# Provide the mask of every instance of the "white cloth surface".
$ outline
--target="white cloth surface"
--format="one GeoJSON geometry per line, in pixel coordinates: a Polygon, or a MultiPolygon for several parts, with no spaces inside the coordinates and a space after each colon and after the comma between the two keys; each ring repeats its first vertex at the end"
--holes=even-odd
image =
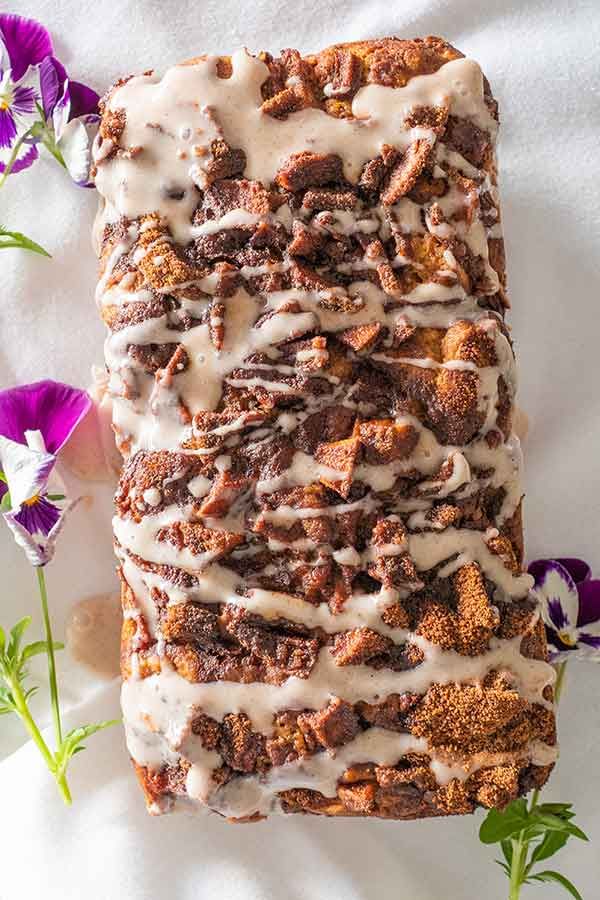
{"type": "MultiPolygon", "coordinates": [[[[387,35],[441,34],[482,64],[501,106],[500,174],[514,329],[521,374],[520,404],[530,416],[531,430],[525,446],[527,465],[526,539],[529,556],[575,554],[587,558],[600,576],[598,521],[600,487],[599,310],[600,177],[597,50],[600,40],[600,9],[593,0],[495,0],[413,0],[404,2],[289,0],[207,0],[194,6],[172,0],[105,0],[101,3],[85,0],[19,0],[10,10],[37,18],[53,31],[56,52],[73,76],[103,91],[117,75],[158,67],[204,52],[226,52],[244,44],[253,51],[294,46],[307,53],[337,41],[387,35]]],[[[215,817],[147,817],[118,727],[93,738],[72,764],[73,809],[65,809],[32,744],[24,745],[18,720],[0,719],[2,900],[45,898],[49,900],[180,900],[312,900],[342,896],[348,900],[466,900],[507,896],[505,880],[490,851],[477,844],[479,818],[402,823],[276,818],[256,826],[230,826],[215,817]]],[[[55,163],[45,158],[26,173],[11,177],[0,195],[0,222],[39,241],[54,255],[51,261],[15,251],[2,251],[0,287],[0,385],[51,377],[87,386],[91,364],[101,362],[103,331],[92,300],[96,268],[89,237],[96,199],[93,192],[76,189],[55,163]]],[[[600,841],[598,738],[600,672],[591,664],[572,664],[560,717],[562,756],[547,792],[548,798],[575,802],[580,824],[600,841]]],[[[47,574],[58,638],[71,605],[81,597],[115,589],[110,529],[110,489],[73,483],[94,499],[72,515],[47,574]]],[[[64,698],[74,724],[118,715],[118,684],[99,682],[63,653],[59,664],[64,698]]],[[[0,564],[3,577],[0,619],[5,626],[38,607],[34,576],[7,532],[0,532],[0,564]]],[[[586,900],[597,896],[597,852],[574,841],[562,855],[559,868],[575,881],[586,900]]],[[[546,885],[537,894],[550,900],[563,894],[546,885]]],[[[36,708],[41,711],[48,698],[39,697],[36,708]]]]}

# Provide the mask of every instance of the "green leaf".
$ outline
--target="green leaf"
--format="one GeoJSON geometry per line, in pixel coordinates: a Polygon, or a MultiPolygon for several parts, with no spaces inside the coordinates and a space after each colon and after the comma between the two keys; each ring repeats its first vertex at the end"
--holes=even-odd
{"type": "Polygon", "coordinates": [[[550,870],[548,870],[532,876],[527,880],[534,880],[546,883],[554,882],[563,886],[568,893],[577,900],[583,900],[581,895],[570,881],[564,876],[557,872],[550,870]]]}
{"type": "Polygon", "coordinates": [[[580,840],[588,841],[588,838],[583,831],[571,822],[549,813],[540,813],[537,809],[531,816],[532,820],[536,821],[543,825],[548,829],[554,831],[562,831],[579,838],[580,840]]]}
{"type": "Polygon", "coordinates": [[[542,803],[544,804],[537,805],[533,811],[534,812],[538,811],[545,812],[561,816],[572,809],[573,804],[569,803],[542,803]]]}
{"type": "Polygon", "coordinates": [[[555,831],[545,833],[544,838],[532,852],[531,859],[528,867],[528,871],[537,863],[552,856],[561,849],[567,842],[570,836],[568,833],[555,831]]]}
{"type": "Polygon", "coordinates": [[[586,842],[589,842],[589,838],[582,829],[575,825],[571,822],[568,821],[566,831],[571,835],[577,838],[586,842]]]}
{"type": "Polygon", "coordinates": [[[25,631],[31,624],[32,620],[30,616],[26,616],[20,620],[10,631],[10,639],[7,651],[7,656],[12,660],[16,661],[19,651],[22,638],[25,631]]]}
{"type": "Polygon", "coordinates": [[[7,491],[3,496],[0,501],[0,511],[5,512],[9,511],[12,507],[12,503],[9,491],[7,491]]]}
{"type": "Polygon", "coordinates": [[[15,710],[12,695],[6,687],[0,685],[0,715],[9,714],[15,712],[15,710]]]}
{"type": "Polygon", "coordinates": [[[42,247],[31,239],[27,237],[22,233],[8,230],[0,225],[0,249],[16,248],[21,249],[28,250],[46,257],[51,258],[51,255],[42,247]]]}
{"type": "MultiPolygon", "coordinates": [[[[47,652],[48,648],[48,642],[44,640],[34,642],[26,646],[23,650],[21,656],[22,661],[24,662],[34,656],[47,652]]],[[[64,644],[60,642],[53,642],[53,649],[56,651],[64,649],[64,644]]]]}
{"type": "Polygon", "coordinates": [[[6,638],[4,630],[1,626],[0,628],[0,655],[4,653],[6,638]]]}
{"type": "Polygon", "coordinates": [[[96,724],[90,724],[78,727],[69,732],[65,737],[63,743],[69,741],[73,741],[78,743],[97,732],[104,729],[112,726],[118,724],[120,720],[109,720],[96,724]]]}
{"type": "Polygon", "coordinates": [[[25,691],[24,696],[26,701],[27,701],[38,692],[39,689],[38,686],[33,686],[31,687],[25,691]]]}
{"type": "Polygon", "coordinates": [[[57,768],[64,771],[69,761],[74,754],[86,749],[82,742],[86,739],[99,731],[118,724],[119,720],[109,720],[97,724],[93,724],[77,727],[64,736],[62,743],[55,755],[57,764],[57,768]]]}
{"type": "Polygon", "coordinates": [[[510,840],[506,839],[501,841],[501,848],[505,859],[509,867],[512,863],[513,851],[513,846],[510,840]]]}
{"type": "Polygon", "coordinates": [[[544,815],[548,814],[556,816],[566,822],[569,822],[575,818],[575,813],[572,808],[572,804],[546,803],[538,806],[532,811],[534,815],[540,813],[544,815]]]}
{"type": "Polygon", "coordinates": [[[479,837],[483,844],[492,844],[504,840],[522,831],[528,824],[527,806],[525,800],[520,799],[508,805],[505,810],[501,812],[495,809],[490,810],[480,828],[479,837]]]}
{"type": "Polygon", "coordinates": [[[548,828],[543,824],[538,822],[530,824],[525,828],[522,834],[522,838],[526,843],[530,843],[538,838],[542,837],[548,832],[548,828]]]}

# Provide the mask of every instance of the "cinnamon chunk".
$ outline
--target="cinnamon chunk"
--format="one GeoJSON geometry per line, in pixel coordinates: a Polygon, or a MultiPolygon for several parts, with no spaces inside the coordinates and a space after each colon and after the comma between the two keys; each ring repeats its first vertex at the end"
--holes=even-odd
{"type": "Polygon", "coordinates": [[[281,187],[292,192],[313,186],[319,186],[341,181],[343,177],[342,159],[337,154],[320,154],[303,151],[291,155],[277,173],[274,180],[281,187]]]}
{"type": "Polygon", "coordinates": [[[334,698],[325,709],[310,713],[301,714],[298,719],[298,723],[303,730],[313,734],[317,741],[324,747],[329,749],[341,746],[353,739],[359,731],[359,720],[350,704],[338,698],[334,698]]]}
{"type": "Polygon", "coordinates": [[[212,158],[205,166],[206,177],[209,184],[220,179],[224,179],[243,174],[246,164],[246,155],[243,149],[230,147],[225,141],[219,139],[212,142],[211,147],[212,158]]]}
{"type": "Polygon", "coordinates": [[[414,187],[417,179],[423,170],[431,152],[431,143],[423,138],[419,138],[411,145],[391,171],[388,183],[381,195],[382,202],[387,205],[391,205],[397,202],[414,187]]]}

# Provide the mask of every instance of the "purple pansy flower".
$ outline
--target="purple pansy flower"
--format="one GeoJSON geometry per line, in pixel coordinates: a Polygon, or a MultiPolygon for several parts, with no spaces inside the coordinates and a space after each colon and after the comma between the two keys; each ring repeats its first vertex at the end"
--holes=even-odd
{"type": "Polygon", "coordinates": [[[528,570],[535,580],[533,590],[540,602],[542,618],[545,624],[552,662],[573,656],[600,662],[600,580],[591,579],[591,569],[585,561],[574,558],[539,559],[531,563],[528,570]]]}
{"type": "Polygon", "coordinates": [[[90,186],[89,173],[91,158],[91,146],[99,118],[97,113],[99,97],[94,90],[81,83],[69,80],[61,63],[53,57],[49,57],[40,65],[40,80],[45,116],[52,121],[56,143],[71,177],[81,186],[90,186]]]}
{"type": "Polygon", "coordinates": [[[50,493],[48,487],[59,452],[90,408],[91,401],[87,393],[64,384],[51,381],[44,381],[0,392],[0,467],[5,481],[0,485],[1,507],[3,517],[32,564],[38,566],[45,565],[53,556],[56,539],[62,527],[66,514],[76,501],[68,502],[63,495],[50,493]]]}
{"type": "MultiPolygon", "coordinates": [[[[0,171],[4,171],[16,140],[30,129],[38,118],[36,103],[40,98],[39,79],[36,66],[53,51],[49,33],[37,22],[14,15],[2,14],[0,18],[0,171]]],[[[39,154],[33,138],[22,144],[12,166],[12,172],[18,172],[32,164],[39,154]]]]}
{"type": "Polygon", "coordinates": [[[98,120],[97,112],[98,96],[96,92],[81,83],[69,80],[63,65],[54,57],[51,38],[46,29],[36,21],[11,14],[1,14],[0,19],[0,173],[11,163],[11,173],[19,172],[31,165],[38,156],[37,145],[41,142],[56,149],[55,155],[63,159],[69,172],[78,184],[88,185],[90,136],[89,131],[98,120]],[[16,157],[10,161],[16,149],[16,157]]]}

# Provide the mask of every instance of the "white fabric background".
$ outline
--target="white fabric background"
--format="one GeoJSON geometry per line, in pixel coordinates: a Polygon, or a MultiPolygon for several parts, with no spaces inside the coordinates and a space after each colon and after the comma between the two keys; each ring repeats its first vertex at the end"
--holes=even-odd
{"type": "MultiPolygon", "coordinates": [[[[38,18],[53,31],[57,53],[73,76],[103,90],[118,74],[166,65],[201,52],[225,52],[243,44],[254,50],[295,46],[306,53],[337,41],[373,36],[441,34],[480,61],[502,106],[501,183],[514,325],[521,375],[520,403],[532,420],[527,444],[527,543],[529,556],[574,553],[588,558],[600,576],[598,525],[600,487],[599,328],[600,196],[598,62],[600,10],[596,2],[543,0],[430,0],[354,2],[205,0],[192,5],[174,0],[29,0],[18,0],[10,10],[38,18]]],[[[6,757],[0,764],[1,898],[64,900],[205,900],[310,900],[342,896],[348,900],[464,900],[506,897],[506,885],[491,851],[477,845],[476,831],[480,818],[410,823],[276,819],[251,827],[229,826],[215,818],[147,817],[117,728],[93,739],[71,767],[75,807],[66,811],[30,744],[23,748],[19,722],[0,720],[0,745],[6,757]]],[[[77,190],[53,162],[42,160],[29,172],[11,178],[0,196],[0,222],[36,238],[54,254],[52,262],[9,250],[0,257],[0,385],[50,376],[86,386],[91,363],[101,361],[103,333],[93,302],[95,267],[89,235],[95,204],[94,193],[77,190]]],[[[595,848],[572,842],[559,864],[589,900],[598,896],[598,849],[600,838],[598,738],[600,670],[588,663],[572,665],[559,720],[563,754],[546,796],[575,802],[581,824],[596,840],[595,848]]],[[[47,575],[59,633],[71,604],[80,597],[115,587],[110,545],[110,489],[95,489],[93,502],[73,515],[47,575]]],[[[0,531],[0,618],[6,625],[37,606],[34,576],[7,534],[0,531]]],[[[96,682],[64,654],[60,660],[65,702],[74,705],[73,724],[117,714],[118,685],[96,682]]],[[[563,894],[545,885],[536,894],[549,900],[563,894]]]]}

